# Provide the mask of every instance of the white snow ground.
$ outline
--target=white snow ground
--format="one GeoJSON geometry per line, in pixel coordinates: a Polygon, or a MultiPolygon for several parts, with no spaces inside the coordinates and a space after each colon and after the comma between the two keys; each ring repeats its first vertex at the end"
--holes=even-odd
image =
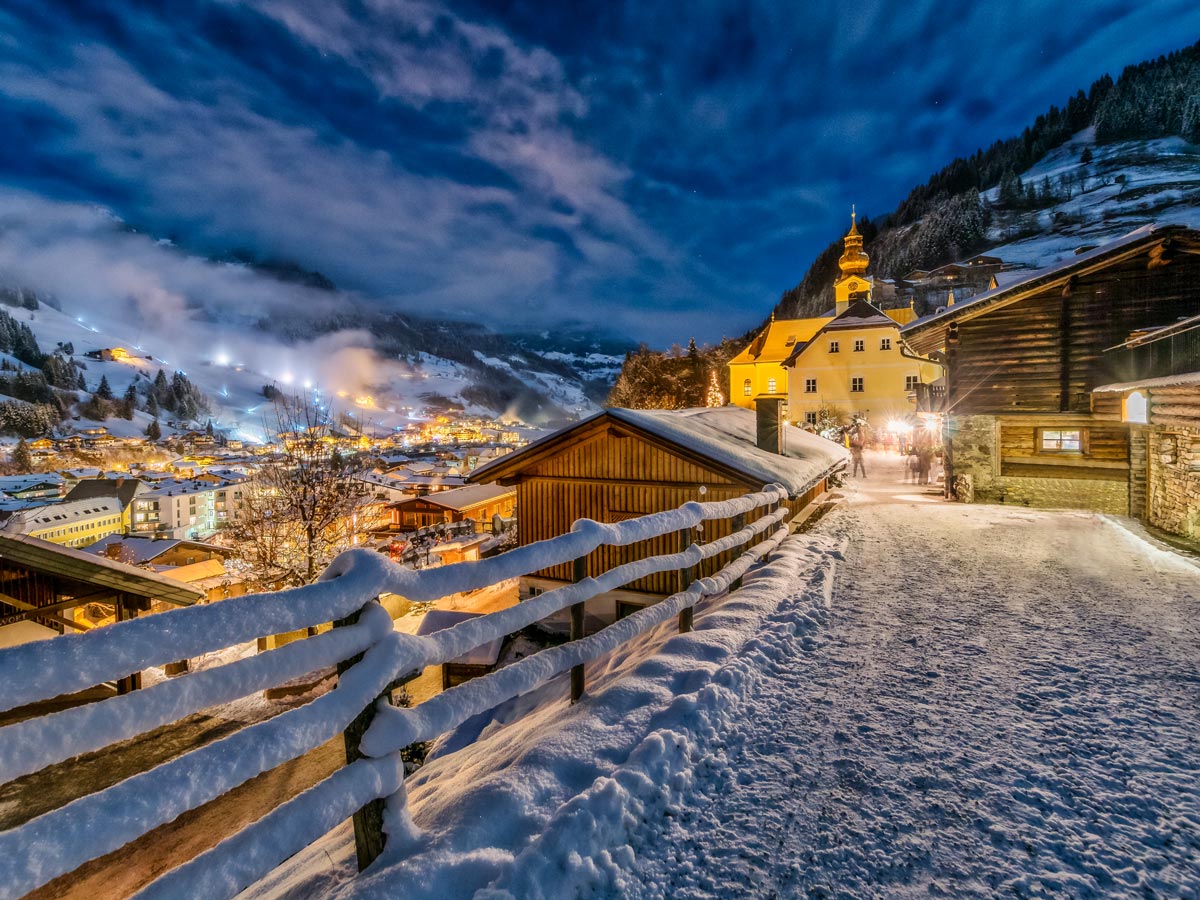
{"type": "Polygon", "coordinates": [[[851,505],[830,515],[720,612],[652,657],[647,649],[607,666],[587,703],[568,709],[559,698],[508,727],[512,709],[476,727],[479,742],[432,762],[410,786],[413,815],[426,836],[414,846],[396,847],[363,876],[349,876],[350,831],[340,828],[251,893],[261,897],[607,897],[660,898],[801,897],[1197,897],[1200,891],[1200,570],[1192,563],[1092,514],[950,504],[903,481],[900,460],[871,457],[872,480],[850,483],[851,505]],[[831,547],[845,541],[828,609],[822,585],[831,547]],[[627,677],[602,688],[604,674],[627,677]]]}

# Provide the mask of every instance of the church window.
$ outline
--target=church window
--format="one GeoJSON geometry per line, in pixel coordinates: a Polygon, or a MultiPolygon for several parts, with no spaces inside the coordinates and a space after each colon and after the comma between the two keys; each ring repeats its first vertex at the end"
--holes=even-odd
{"type": "Polygon", "coordinates": [[[743,392],[744,396],[751,396],[752,388],[750,379],[745,379],[743,385],[743,392]]]}
{"type": "Polygon", "coordinates": [[[817,393],[817,378],[806,378],[804,385],[804,393],[817,393]]]}
{"type": "Polygon", "coordinates": [[[768,393],[775,393],[777,388],[777,382],[775,378],[769,378],[767,384],[767,389],[768,393]]]}
{"type": "Polygon", "coordinates": [[[916,390],[916,386],[920,383],[920,379],[918,375],[905,375],[905,391],[912,391],[916,390]]]}
{"type": "Polygon", "coordinates": [[[891,338],[882,338],[880,344],[880,349],[886,351],[891,349],[891,338]]]}
{"type": "Polygon", "coordinates": [[[829,348],[829,353],[839,353],[839,341],[830,341],[829,348]]]}
{"type": "Polygon", "coordinates": [[[851,377],[851,393],[859,393],[864,392],[864,377],[851,377]]]}
{"type": "Polygon", "coordinates": [[[860,339],[854,341],[854,352],[863,352],[865,349],[865,341],[860,339]]]}

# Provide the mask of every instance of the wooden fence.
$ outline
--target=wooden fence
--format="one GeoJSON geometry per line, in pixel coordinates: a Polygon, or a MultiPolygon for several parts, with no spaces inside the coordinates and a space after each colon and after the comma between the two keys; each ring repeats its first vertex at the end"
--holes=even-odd
{"type": "Polygon", "coordinates": [[[138,691],[0,727],[0,784],[326,668],[337,666],[338,686],[326,694],[0,833],[0,898],[15,898],[96,859],[343,734],[347,749],[347,765],[194,859],[156,879],[137,895],[146,898],[230,898],[348,818],[353,818],[360,870],[383,852],[385,817],[393,834],[408,821],[401,750],[430,739],[569,670],[572,701],[584,695],[584,664],[672,617],[684,632],[692,627],[692,608],[702,598],[734,588],[745,571],[786,537],[784,489],[774,485],[759,493],[715,503],[696,503],[614,524],[578,520],[570,533],[481,561],[417,571],[393,565],[381,555],[358,549],[339,556],[315,585],[171,611],[95,630],[0,651],[1,712],[125,677],[143,669],[245,643],[266,635],[335,622],[334,629],[263,653],[168,680],[138,691]],[[640,559],[423,638],[397,632],[376,597],[388,591],[418,602],[483,587],[585,556],[599,547],[631,544],[678,533],[679,552],[640,559]],[[572,640],[445,691],[409,710],[390,706],[391,690],[416,674],[569,608],[572,640]],[[679,571],[678,592],[588,636],[583,633],[584,602],[648,574],[679,571]],[[704,521],[732,519],[732,534],[708,543],[695,543],[704,521]],[[761,506],[769,511],[747,526],[743,517],[761,506]]]}

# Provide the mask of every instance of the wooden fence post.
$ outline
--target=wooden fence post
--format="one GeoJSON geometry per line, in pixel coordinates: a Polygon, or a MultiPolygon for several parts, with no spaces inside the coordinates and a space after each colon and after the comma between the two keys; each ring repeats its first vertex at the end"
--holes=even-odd
{"type": "MultiPolygon", "coordinates": [[[[358,871],[362,871],[374,861],[383,851],[386,839],[383,827],[385,802],[382,798],[370,801],[352,816],[358,871]]],[[[390,705],[392,685],[389,685],[380,696],[366,706],[349,724],[344,733],[345,758],[347,766],[364,756],[360,747],[362,738],[375,716],[375,705],[378,699],[385,698],[390,705]]],[[[364,654],[360,653],[337,664],[337,673],[339,677],[362,659],[364,654]]],[[[355,611],[348,616],[333,623],[335,628],[357,624],[361,611],[355,611]]]]}
{"type": "MultiPolygon", "coordinates": [[[[690,606],[681,610],[678,617],[678,628],[680,633],[689,632],[693,629],[694,609],[690,606]]],[[[684,567],[679,570],[679,592],[685,591],[694,579],[694,571],[692,567],[684,567]]],[[[691,529],[683,529],[678,532],[680,541],[680,551],[686,551],[693,543],[691,529]]]]}
{"type": "MultiPolygon", "coordinates": [[[[739,513],[732,518],[731,533],[735,533],[745,527],[745,514],[739,513]]],[[[739,575],[730,585],[729,591],[734,591],[740,589],[742,585],[742,579],[739,575]]],[[[730,563],[741,552],[741,548],[736,548],[730,552],[730,563]]]]}
{"type": "MultiPolygon", "coordinates": [[[[585,602],[580,602],[572,605],[570,609],[570,641],[576,641],[584,638],[585,612],[585,602]]],[[[570,674],[570,699],[573,704],[582,698],[585,688],[585,668],[583,663],[572,667],[570,674]]],[[[586,579],[586,556],[574,559],[572,576],[574,583],[578,583],[586,579]]]]}

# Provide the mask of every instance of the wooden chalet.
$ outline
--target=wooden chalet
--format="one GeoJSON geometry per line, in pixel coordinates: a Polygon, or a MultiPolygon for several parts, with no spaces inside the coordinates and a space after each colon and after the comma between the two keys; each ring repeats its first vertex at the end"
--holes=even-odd
{"type": "Polygon", "coordinates": [[[1180,226],[1149,226],[905,326],[900,335],[911,352],[938,362],[945,370],[947,485],[958,497],[1039,506],[1094,509],[1117,514],[1141,514],[1130,453],[1138,454],[1123,416],[1121,391],[1095,391],[1100,386],[1129,384],[1134,380],[1200,364],[1177,349],[1163,348],[1157,355],[1133,353],[1128,343],[1138,335],[1200,314],[1200,232],[1180,226]]]}
{"type": "Polygon", "coordinates": [[[513,515],[517,492],[515,488],[492,484],[474,484],[463,487],[400,500],[388,505],[393,530],[405,532],[436,524],[461,522],[470,519],[478,523],[478,530],[491,531],[493,517],[509,518],[513,515]]]}
{"type": "MultiPolygon", "coordinates": [[[[786,506],[797,514],[826,491],[828,476],[845,465],[846,451],[834,443],[779,422],[779,401],[763,400],[757,413],[737,407],[682,410],[608,409],[475,470],[469,480],[515,486],[517,492],[519,545],[525,545],[566,533],[578,518],[612,523],[678,507],[688,502],[724,500],[759,491],[769,484],[782,483],[791,494],[786,506]]],[[[625,547],[603,547],[586,557],[585,575],[592,577],[631,560],[679,551],[680,537],[673,535],[625,547]]],[[[661,573],[634,582],[614,600],[637,606],[668,595],[679,588],[677,573],[661,573]]],[[[543,570],[527,582],[526,592],[548,589],[575,577],[571,563],[543,570]]],[[[711,541],[730,532],[729,521],[706,522],[702,540],[711,541]]]]}
{"type": "MultiPolygon", "coordinates": [[[[86,631],[108,621],[121,621],[164,606],[190,606],[203,599],[204,594],[193,587],[155,573],[79,550],[22,535],[0,534],[0,635],[9,626],[31,621],[57,633],[86,631]]],[[[120,691],[140,687],[140,676],[134,674],[117,686],[120,691]]]]}

